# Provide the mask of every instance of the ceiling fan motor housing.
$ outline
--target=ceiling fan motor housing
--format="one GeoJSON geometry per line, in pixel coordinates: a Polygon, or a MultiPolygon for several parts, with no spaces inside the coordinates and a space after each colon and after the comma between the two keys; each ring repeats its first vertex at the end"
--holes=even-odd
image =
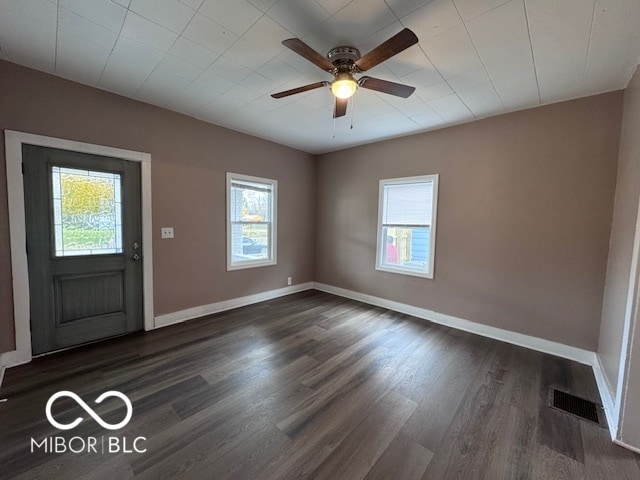
{"type": "Polygon", "coordinates": [[[335,66],[338,72],[352,71],[356,71],[355,63],[361,56],[360,51],[354,47],[344,46],[340,46],[330,50],[327,55],[328,60],[335,66]]]}

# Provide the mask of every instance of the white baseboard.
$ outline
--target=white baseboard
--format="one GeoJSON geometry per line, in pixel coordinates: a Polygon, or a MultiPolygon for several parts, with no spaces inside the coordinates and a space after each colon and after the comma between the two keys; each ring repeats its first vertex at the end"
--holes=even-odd
{"type": "Polygon", "coordinates": [[[614,442],[616,441],[619,418],[619,413],[616,408],[615,399],[609,387],[609,383],[603,369],[599,355],[597,355],[593,366],[593,370],[597,386],[605,413],[611,437],[614,442]]]}
{"type": "Polygon", "coordinates": [[[155,317],[155,328],[159,328],[186,321],[192,319],[221,312],[228,310],[245,306],[272,299],[315,288],[313,282],[308,282],[301,284],[282,288],[265,292],[204,305],[166,314],[160,315],[155,317]]]}
{"type": "Polygon", "coordinates": [[[0,353],[0,368],[9,368],[21,365],[28,363],[32,360],[32,356],[29,351],[19,350],[15,350],[7,352],[0,353]]]}
{"type": "Polygon", "coordinates": [[[616,439],[615,438],[612,442],[622,447],[630,450],[636,453],[640,454],[640,449],[636,447],[632,446],[628,444],[623,441],[616,439]]]}
{"type": "Polygon", "coordinates": [[[594,366],[596,357],[595,352],[590,351],[543,339],[498,328],[451,316],[426,309],[381,298],[337,287],[316,282],[314,285],[315,289],[381,307],[393,310],[454,328],[523,347],[575,361],[586,365],[594,366]]]}

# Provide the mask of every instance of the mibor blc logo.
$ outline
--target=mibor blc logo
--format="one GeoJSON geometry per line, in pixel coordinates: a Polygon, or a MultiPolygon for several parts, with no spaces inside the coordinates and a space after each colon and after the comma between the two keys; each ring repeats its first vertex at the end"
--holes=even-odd
{"type": "Polygon", "coordinates": [[[74,400],[101,426],[106,429],[115,430],[122,428],[127,425],[131,418],[133,411],[132,403],[127,396],[120,392],[116,391],[108,391],[99,396],[94,402],[100,404],[105,398],[112,397],[120,398],[125,404],[127,408],[127,413],[124,419],[120,422],[116,424],[110,424],[102,420],[93,409],[86,404],[77,394],[69,391],[60,391],[50,397],[46,405],[46,416],[51,425],[62,430],[69,430],[75,428],[83,421],[83,417],[79,417],[69,424],[62,424],[56,421],[53,417],[51,410],[53,404],[59,397],[68,397],[74,400]]]}
{"type": "MultiPolygon", "coordinates": [[[[139,436],[129,443],[126,437],[110,436],[103,436],[96,437],[92,436],[86,437],[75,436],[70,438],[62,436],[54,436],[46,437],[39,441],[31,437],[31,452],[39,450],[49,453],[95,453],[99,454],[112,453],[143,453],[147,450],[140,445],[146,441],[146,437],[139,436]]],[[[69,423],[61,423],[55,419],[52,413],[52,407],[56,400],[62,397],[67,397],[72,399],[97,423],[103,428],[112,431],[125,427],[129,422],[133,414],[133,407],[129,398],[124,394],[118,391],[108,391],[102,394],[95,400],[95,404],[101,404],[106,398],[115,397],[123,401],[126,408],[126,415],[122,421],[112,424],[105,421],[81,398],[72,391],[59,391],[51,396],[47,402],[45,410],[46,416],[50,424],[56,428],[65,431],[72,430],[82,423],[86,419],[81,416],[69,423]]]]}

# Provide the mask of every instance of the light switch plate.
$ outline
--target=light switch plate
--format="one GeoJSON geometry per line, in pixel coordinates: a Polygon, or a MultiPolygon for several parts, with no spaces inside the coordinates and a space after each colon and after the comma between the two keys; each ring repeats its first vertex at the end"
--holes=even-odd
{"type": "Polygon", "coordinates": [[[174,231],[173,227],[162,227],[161,230],[161,238],[164,239],[174,238],[174,231]]]}

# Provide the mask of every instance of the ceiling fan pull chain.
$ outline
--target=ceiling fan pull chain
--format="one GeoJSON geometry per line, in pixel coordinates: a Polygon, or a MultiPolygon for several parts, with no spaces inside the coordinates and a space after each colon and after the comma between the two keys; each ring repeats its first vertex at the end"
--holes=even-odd
{"type": "Polygon", "coordinates": [[[355,98],[353,95],[350,99],[351,104],[350,109],[350,119],[351,123],[350,128],[352,131],[353,127],[353,122],[354,110],[355,98]]]}
{"type": "Polygon", "coordinates": [[[332,138],[335,139],[336,133],[336,119],[334,116],[333,121],[333,133],[332,138]]]}

